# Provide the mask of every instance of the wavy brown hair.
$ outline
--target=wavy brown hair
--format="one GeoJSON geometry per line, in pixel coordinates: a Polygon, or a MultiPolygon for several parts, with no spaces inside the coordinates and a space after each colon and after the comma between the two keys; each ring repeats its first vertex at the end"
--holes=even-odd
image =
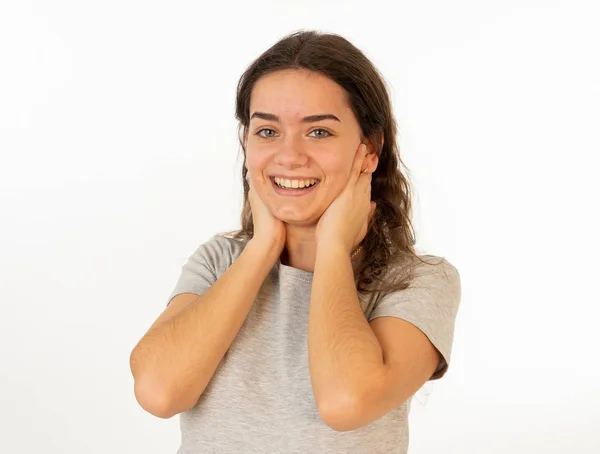
{"type": "MultiPolygon", "coordinates": [[[[409,173],[401,159],[396,141],[397,129],[388,91],[382,76],[368,58],[357,48],[342,36],[314,31],[297,31],[283,38],[252,62],[240,78],[237,88],[236,105],[236,117],[239,121],[238,132],[245,163],[246,155],[244,140],[250,121],[249,108],[253,87],[260,78],[276,71],[290,69],[301,69],[319,73],[331,79],[344,89],[348,104],[360,125],[362,138],[379,157],[378,165],[372,176],[371,200],[377,204],[366,235],[362,242],[365,257],[354,270],[357,291],[364,293],[379,291],[388,292],[405,289],[412,279],[415,261],[424,262],[414,250],[415,236],[411,220],[411,191],[408,177],[403,174],[400,165],[409,173]],[[394,265],[394,273],[385,272],[394,265]]],[[[244,192],[244,202],[241,218],[241,230],[220,234],[246,240],[253,238],[253,222],[251,208],[248,197],[249,186],[246,180],[247,168],[242,165],[242,177],[244,192]]]]}

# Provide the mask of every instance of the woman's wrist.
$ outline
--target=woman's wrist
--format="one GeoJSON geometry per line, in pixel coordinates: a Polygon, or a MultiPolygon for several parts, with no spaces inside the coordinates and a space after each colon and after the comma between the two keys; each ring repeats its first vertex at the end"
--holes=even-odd
{"type": "Polygon", "coordinates": [[[276,261],[280,256],[283,249],[283,245],[276,241],[268,239],[264,240],[256,238],[252,238],[247,242],[246,248],[250,249],[254,253],[261,257],[265,256],[276,261]]]}

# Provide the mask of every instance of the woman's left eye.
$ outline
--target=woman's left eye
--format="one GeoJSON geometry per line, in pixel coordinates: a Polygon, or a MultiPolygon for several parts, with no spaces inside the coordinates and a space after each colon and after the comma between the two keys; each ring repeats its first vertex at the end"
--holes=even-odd
{"type": "Polygon", "coordinates": [[[316,129],[312,131],[311,132],[311,133],[319,131],[324,133],[328,135],[325,136],[317,137],[318,138],[324,138],[330,136],[331,134],[327,131],[323,129],[316,129]]]}

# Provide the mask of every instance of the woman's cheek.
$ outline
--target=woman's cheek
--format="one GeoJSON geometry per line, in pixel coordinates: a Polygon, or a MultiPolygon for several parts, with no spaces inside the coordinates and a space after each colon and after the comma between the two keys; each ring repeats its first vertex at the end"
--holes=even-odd
{"type": "Polygon", "coordinates": [[[249,167],[254,168],[259,168],[264,167],[268,164],[269,157],[268,153],[261,149],[257,147],[249,147],[247,151],[247,160],[249,167]]]}

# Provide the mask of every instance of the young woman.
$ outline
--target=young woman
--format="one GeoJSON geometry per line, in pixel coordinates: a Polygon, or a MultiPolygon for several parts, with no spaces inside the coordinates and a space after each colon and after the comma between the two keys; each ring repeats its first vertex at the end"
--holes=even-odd
{"type": "Polygon", "coordinates": [[[339,35],[305,31],[286,36],[253,62],[239,80],[236,109],[243,153],[244,204],[241,230],[213,236],[190,256],[164,310],[130,355],[137,401],[149,412],[165,419],[181,413],[182,443],[178,453],[216,452],[355,453],[404,453],[408,451],[408,413],[412,397],[426,381],[441,378],[448,370],[456,315],[460,299],[460,279],[456,268],[443,258],[415,254],[409,183],[401,171],[396,138],[396,125],[387,89],[376,69],[361,51],[339,35]]]}

